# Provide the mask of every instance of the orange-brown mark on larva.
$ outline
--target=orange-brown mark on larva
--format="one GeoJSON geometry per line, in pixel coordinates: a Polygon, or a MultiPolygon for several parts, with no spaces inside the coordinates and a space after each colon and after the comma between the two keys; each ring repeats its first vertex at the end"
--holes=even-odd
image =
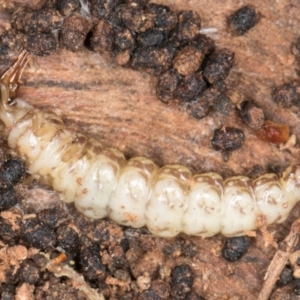
{"type": "Polygon", "coordinates": [[[126,220],[131,221],[135,221],[138,217],[135,215],[127,212],[123,214],[125,215],[124,216],[126,220]]]}
{"type": "Polygon", "coordinates": [[[285,124],[280,124],[267,120],[262,126],[262,127],[257,130],[254,131],[257,137],[262,140],[266,142],[277,144],[284,143],[288,141],[290,137],[290,132],[289,127],[285,124]]]}

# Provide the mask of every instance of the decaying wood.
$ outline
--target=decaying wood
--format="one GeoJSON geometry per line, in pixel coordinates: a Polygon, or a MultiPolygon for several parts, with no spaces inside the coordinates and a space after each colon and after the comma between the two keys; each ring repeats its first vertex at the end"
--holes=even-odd
{"type": "Polygon", "coordinates": [[[49,271],[55,274],[55,276],[60,277],[66,277],[71,279],[73,285],[76,289],[80,290],[86,295],[88,299],[95,300],[104,300],[104,298],[102,294],[100,294],[96,291],[87,285],[82,275],[80,275],[70,267],[66,265],[61,265],[59,260],[58,262],[57,259],[52,259],[54,260],[49,260],[46,267],[49,271]]]}
{"type": "Polygon", "coordinates": [[[291,254],[299,240],[300,226],[300,220],[298,219],[292,226],[291,231],[289,234],[280,245],[279,248],[276,252],[272,261],[269,266],[265,277],[265,281],[262,289],[258,297],[258,300],[267,300],[270,296],[273,289],[277,281],[291,254]]]}
{"type": "MultiPolygon", "coordinates": [[[[250,129],[241,122],[233,105],[229,117],[213,111],[205,119],[198,121],[186,115],[184,106],[171,105],[167,106],[159,101],[155,94],[156,79],[144,73],[118,67],[111,57],[101,55],[85,49],[75,53],[61,49],[49,57],[32,57],[23,75],[23,83],[19,96],[38,108],[54,110],[62,115],[69,125],[79,128],[90,136],[101,140],[105,146],[112,146],[124,151],[127,157],[143,155],[153,159],[157,164],[178,163],[188,166],[194,172],[215,171],[225,176],[237,174],[253,174],[254,167],[260,166],[263,172],[271,167],[281,169],[288,165],[300,162],[298,145],[291,151],[258,140],[250,129]],[[211,146],[211,139],[214,130],[225,125],[242,128],[245,132],[246,140],[242,148],[234,152],[227,162],[223,161],[222,154],[213,150],[211,146]]],[[[216,42],[218,47],[227,47],[235,52],[236,63],[226,82],[232,102],[238,102],[242,95],[255,100],[263,109],[267,118],[273,121],[289,125],[292,133],[300,140],[299,110],[295,108],[283,109],[271,100],[272,89],[278,85],[298,78],[297,73],[298,63],[291,51],[291,45],[297,39],[300,22],[299,3],[293,0],[269,1],[250,0],[246,3],[255,6],[261,14],[261,21],[243,37],[233,37],[227,32],[225,18],[242,5],[237,1],[158,0],[154,2],[170,6],[173,10],[189,9],[197,11],[202,19],[202,26],[216,42]]],[[[153,258],[160,258],[166,245],[172,244],[179,245],[181,241],[195,245],[197,251],[195,256],[174,255],[161,263],[165,271],[177,265],[186,263],[192,266],[195,273],[194,290],[205,299],[244,299],[253,300],[257,298],[264,283],[264,277],[275,251],[272,247],[265,247],[263,237],[258,233],[246,255],[237,263],[228,263],[221,256],[221,250],[224,240],[220,235],[206,240],[194,237],[183,236],[168,240],[152,237],[146,234],[147,241],[151,246],[149,251],[156,250],[153,258]]],[[[292,223],[299,214],[299,204],[284,224],[269,229],[275,239],[281,241],[287,236],[292,223]]],[[[37,191],[44,191],[38,195],[51,198],[52,194],[45,188],[40,186],[24,191],[27,199],[38,201],[37,191]]],[[[9,16],[0,12],[0,29],[9,28],[9,16]]],[[[0,7],[11,7],[20,1],[4,1],[0,7]]],[[[267,283],[273,289],[276,277],[267,283]]],[[[287,261],[285,253],[281,262],[287,261]]]]}

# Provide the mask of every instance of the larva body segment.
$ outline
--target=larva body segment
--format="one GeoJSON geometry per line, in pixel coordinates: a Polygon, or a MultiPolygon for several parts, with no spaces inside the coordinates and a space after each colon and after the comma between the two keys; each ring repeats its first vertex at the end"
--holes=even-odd
{"type": "Polygon", "coordinates": [[[146,208],[147,227],[153,234],[165,237],[175,236],[182,231],[182,218],[187,205],[187,199],[189,191],[189,186],[192,179],[192,174],[187,168],[177,165],[168,165],[158,170],[155,180],[152,186],[152,190],[146,208]]]}
{"type": "Polygon", "coordinates": [[[254,180],[253,185],[255,194],[257,201],[257,211],[262,215],[266,216],[266,221],[268,224],[279,223],[283,222],[286,218],[288,214],[285,210],[289,210],[289,203],[288,198],[276,174],[266,174],[254,180]]]}
{"type": "Polygon", "coordinates": [[[157,172],[158,167],[149,159],[141,157],[135,157],[137,158],[130,159],[122,169],[118,178],[117,184],[110,198],[108,205],[110,213],[109,212],[109,217],[120,224],[137,228],[145,226],[147,222],[146,217],[146,209],[151,191],[151,185],[157,172]],[[120,199],[124,199],[121,202],[120,199]]]}
{"type": "Polygon", "coordinates": [[[205,237],[210,237],[220,232],[222,227],[221,223],[223,211],[223,179],[219,174],[213,173],[208,173],[204,174],[198,174],[193,177],[194,183],[191,185],[187,200],[187,207],[184,212],[182,224],[183,226],[183,232],[190,235],[195,235],[205,237]]]}
{"type": "Polygon", "coordinates": [[[197,174],[193,176],[187,168],[179,165],[169,165],[159,168],[147,158],[139,157],[126,161],[123,154],[114,148],[103,149],[100,143],[87,137],[81,133],[66,127],[62,119],[53,112],[37,110],[22,100],[10,98],[12,84],[17,84],[27,57],[26,52],[22,52],[16,63],[1,77],[1,88],[0,119],[4,125],[9,147],[25,160],[30,173],[42,182],[51,186],[57,191],[62,201],[73,202],[78,210],[86,216],[95,219],[109,217],[120,224],[135,227],[146,226],[153,234],[164,237],[172,237],[182,232],[187,234],[206,237],[221,233],[227,236],[239,236],[257,228],[257,218],[263,216],[266,221],[266,225],[283,222],[292,208],[300,199],[300,166],[289,167],[280,178],[275,174],[266,174],[254,180],[244,176],[236,176],[223,180],[221,176],[215,173],[197,174]]]}
{"type": "Polygon", "coordinates": [[[229,236],[233,233],[235,235],[239,234],[241,235],[249,231],[256,229],[256,218],[257,212],[255,198],[252,187],[252,181],[248,177],[242,176],[237,176],[229,178],[224,181],[224,188],[223,201],[224,205],[222,219],[222,226],[221,233],[224,235],[229,236]]]}
{"type": "Polygon", "coordinates": [[[125,159],[122,153],[121,153],[115,149],[105,149],[94,157],[90,168],[83,179],[81,184],[78,189],[78,192],[75,198],[75,205],[77,209],[87,216],[93,219],[99,219],[108,216],[108,212],[107,208],[110,200],[111,195],[117,184],[118,176],[121,166],[125,163],[125,159]]]}

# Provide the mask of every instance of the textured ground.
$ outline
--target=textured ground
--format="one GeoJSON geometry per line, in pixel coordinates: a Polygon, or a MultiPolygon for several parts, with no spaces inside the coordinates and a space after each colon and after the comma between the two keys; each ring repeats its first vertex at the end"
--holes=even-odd
{"type": "MultiPolygon", "coordinates": [[[[212,170],[226,176],[234,174],[252,174],[254,166],[259,165],[263,171],[273,167],[281,168],[299,162],[299,154],[297,146],[293,149],[281,151],[279,146],[266,143],[257,139],[251,130],[240,121],[233,104],[229,117],[225,117],[217,112],[211,112],[208,117],[199,121],[188,116],[183,107],[167,106],[157,99],[155,93],[156,79],[144,73],[121,68],[110,58],[84,49],[76,53],[60,50],[48,57],[32,57],[23,75],[24,84],[20,90],[20,96],[33,105],[42,109],[53,109],[64,117],[67,123],[102,141],[104,145],[116,147],[124,152],[128,157],[144,155],[154,160],[157,164],[180,163],[191,168],[193,172],[212,170]],[[227,162],[223,161],[221,153],[212,150],[211,143],[213,130],[224,125],[239,127],[244,130],[246,137],[244,146],[232,154],[227,162]]],[[[192,9],[198,12],[202,19],[202,27],[215,41],[218,47],[227,47],[235,52],[235,65],[226,81],[233,103],[241,95],[255,99],[263,109],[268,119],[279,123],[288,124],[293,134],[300,140],[299,108],[284,109],[275,104],[271,97],[272,89],[277,85],[297,79],[298,63],[291,51],[292,45],[297,38],[300,21],[300,4],[298,0],[267,1],[249,0],[246,4],[253,4],[261,14],[261,21],[243,37],[233,37],[227,32],[225,18],[233,11],[240,7],[241,3],[233,0],[218,1],[176,0],[155,1],[170,6],[173,10],[192,9]]],[[[163,270],[171,270],[177,265],[187,264],[193,269],[194,275],[193,292],[207,300],[222,299],[256,299],[263,283],[264,275],[275,251],[272,247],[266,248],[260,234],[253,239],[248,253],[237,263],[228,263],[219,255],[225,239],[220,236],[204,240],[194,237],[184,236],[169,240],[156,238],[143,231],[127,231],[123,234],[135,240],[130,246],[136,243],[141,245],[141,270],[135,273],[131,262],[122,268],[132,273],[127,289],[107,277],[105,283],[109,286],[111,299],[130,299],[132,291],[142,294],[143,289],[135,287],[137,278],[146,272],[149,261],[155,265],[151,280],[163,280],[170,283],[170,274],[162,275],[163,270]],[[122,291],[122,298],[113,298],[113,289],[122,291]],[[190,255],[186,249],[192,245],[196,252],[190,255]],[[167,249],[174,248],[169,256],[167,249]]],[[[53,197],[52,192],[34,185],[32,189],[21,190],[28,202],[43,198],[53,197]]],[[[270,229],[277,239],[281,240],[287,235],[292,221],[297,218],[299,205],[285,224],[270,229]]],[[[275,293],[271,299],[294,299],[290,293],[291,285],[275,293]]],[[[9,27],[9,17],[0,11],[0,28],[9,27]]],[[[2,1],[2,5],[12,6],[15,1],[2,1]]]]}

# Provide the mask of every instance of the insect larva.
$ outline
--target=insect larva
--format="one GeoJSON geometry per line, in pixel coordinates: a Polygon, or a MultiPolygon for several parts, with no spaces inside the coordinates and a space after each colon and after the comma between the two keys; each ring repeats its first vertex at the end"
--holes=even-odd
{"type": "Polygon", "coordinates": [[[172,237],[181,232],[191,235],[207,237],[220,233],[227,236],[239,236],[257,228],[257,218],[262,215],[266,221],[266,225],[283,222],[300,197],[300,166],[289,166],[280,178],[275,174],[266,174],[254,180],[244,176],[231,177],[224,180],[216,173],[199,174],[193,175],[186,167],[178,165],[169,165],[159,168],[149,159],[139,156],[126,161],[123,154],[114,148],[103,149],[100,143],[66,126],[60,117],[53,112],[37,110],[27,103],[15,97],[17,84],[27,60],[27,53],[23,51],[16,62],[1,78],[1,99],[0,118],[4,125],[9,147],[25,160],[30,173],[42,182],[52,186],[58,193],[63,202],[73,202],[80,212],[93,219],[108,217],[120,224],[135,227],[146,226],[153,234],[164,237],[172,237]]]}

